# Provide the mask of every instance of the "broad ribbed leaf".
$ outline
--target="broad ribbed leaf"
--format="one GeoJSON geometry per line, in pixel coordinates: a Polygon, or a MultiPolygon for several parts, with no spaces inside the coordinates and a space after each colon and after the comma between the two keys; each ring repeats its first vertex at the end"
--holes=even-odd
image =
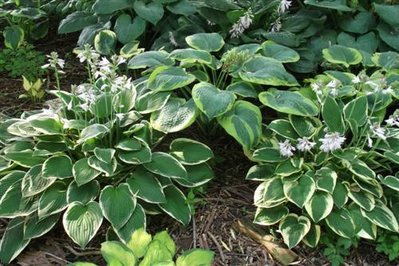
{"type": "Polygon", "coordinates": [[[170,58],[168,53],[164,51],[148,51],[143,53],[142,53],[135,56],[131,59],[129,60],[128,64],[128,68],[132,69],[151,68],[161,66],[172,66],[175,62],[170,58]]]}
{"type": "Polygon", "coordinates": [[[396,3],[396,5],[389,5],[383,4],[373,3],[375,12],[377,13],[382,20],[391,26],[395,28],[395,27],[399,27],[399,23],[397,18],[399,17],[399,7],[396,3]]]}
{"type": "Polygon", "coordinates": [[[261,124],[262,116],[259,108],[251,103],[246,101],[236,101],[231,110],[226,113],[222,116],[218,118],[218,121],[228,134],[235,138],[245,149],[250,149],[259,143],[262,132],[261,124]]]}
{"type": "Polygon", "coordinates": [[[362,209],[361,211],[364,217],[365,217],[372,222],[378,226],[385,229],[395,232],[399,232],[399,227],[398,222],[394,214],[393,213],[386,205],[379,201],[377,201],[375,206],[372,211],[366,211],[362,209]]]}
{"type": "Polygon", "coordinates": [[[136,108],[136,110],[140,112],[142,114],[146,114],[154,112],[163,108],[169,99],[171,95],[171,93],[169,92],[165,92],[149,91],[137,99],[136,108]]]}
{"type": "Polygon", "coordinates": [[[22,195],[25,197],[29,197],[38,194],[43,191],[56,181],[56,177],[50,177],[44,178],[42,175],[42,165],[37,165],[33,167],[32,167],[25,175],[22,180],[22,195]]]}
{"type": "Polygon", "coordinates": [[[138,169],[133,172],[131,177],[127,179],[127,183],[132,193],[138,197],[150,203],[162,203],[166,202],[165,195],[163,191],[162,185],[160,183],[153,174],[143,169],[138,169]]]}
{"type": "Polygon", "coordinates": [[[72,171],[72,162],[70,158],[68,156],[64,155],[59,155],[61,156],[55,156],[51,157],[44,162],[42,168],[42,177],[44,178],[55,179],[53,178],[59,179],[63,179],[68,178],[73,176],[72,171]]]}
{"type": "Polygon", "coordinates": [[[94,180],[79,186],[76,182],[71,182],[68,187],[67,192],[67,201],[69,204],[75,201],[78,201],[85,204],[93,200],[98,196],[100,189],[100,185],[98,181],[94,180]]]}
{"type": "Polygon", "coordinates": [[[252,158],[257,161],[272,163],[279,162],[286,160],[287,158],[281,156],[279,149],[266,147],[265,148],[261,148],[254,151],[252,158]]]}
{"type": "Polygon", "coordinates": [[[127,245],[133,252],[137,258],[141,258],[145,255],[148,246],[152,240],[152,238],[151,234],[147,233],[144,228],[140,228],[140,229],[135,230],[132,235],[127,244],[127,245]]]}
{"type": "Polygon", "coordinates": [[[268,125],[268,129],[272,130],[273,131],[279,135],[285,138],[290,139],[296,141],[299,137],[297,133],[295,131],[290,122],[284,119],[275,119],[268,125]]]}
{"type": "Polygon", "coordinates": [[[151,2],[147,2],[142,0],[136,0],[133,5],[134,9],[134,10],[137,14],[139,16],[147,21],[148,21],[154,25],[156,25],[162,18],[164,14],[164,10],[162,4],[156,1],[151,2]]]}
{"type": "Polygon", "coordinates": [[[127,151],[119,151],[118,154],[119,159],[124,162],[128,164],[134,164],[138,165],[144,163],[150,162],[152,157],[151,150],[147,143],[142,142],[141,145],[142,145],[140,149],[139,150],[127,151]]]}
{"type": "Polygon", "coordinates": [[[176,182],[183,186],[188,187],[197,187],[203,185],[208,182],[212,179],[214,178],[214,174],[210,166],[206,163],[202,163],[202,164],[191,165],[187,165],[185,166],[187,173],[187,177],[183,179],[176,179],[176,182]]]}
{"type": "Polygon", "coordinates": [[[268,179],[259,185],[255,191],[254,196],[254,204],[258,207],[267,208],[271,208],[279,205],[287,199],[284,194],[283,185],[282,181],[280,177],[273,177],[275,178],[268,179]]]}
{"type": "Polygon", "coordinates": [[[195,80],[195,76],[186,72],[183,68],[171,66],[160,66],[155,69],[151,74],[148,80],[148,88],[154,91],[171,91],[188,85],[195,80]]]}
{"type": "Polygon", "coordinates": [[[87,158],[83,158],[79,160],[73,165],[73,175],[76,182],[78,186],[84,185],[94,179],[102,173],[89,166],[89,159],[87,158]]]}
{"type": "Polygon", "coordinates": [[[39,202],[38,214],[40,219],[50,216],[50,215],[58,213],[67,208],[68,204],[66,199],[67,185],[63,182],[57,181],[44,192],[41,196],[39,202]]]}
{"type": "Polygon", "coordinates": [[[322,167],[316,172],[317,188],[317,189],[322,190],[328,192],[332,194],[336,185],[337,179],[338,177],[336,172],[327,167],[322,167]]]}
{"type": "Polygon", "coordinates": [[[334,45],[328,48],[324,49],[323,50],[323,56],[328,62],[336,64],[341,64],[345,66],[345,67],[349,67],[351,65],[355,65],[359,64],[362,60],[362,56],[361,54],[358,50],[339,45],[334,45]]]}
{"type": "Polygon", "coordinates": [[[355,234],[355,225],[350,212],[347,209],[343,208],[341,209],[332,211],[328,216],[326,219],[327,225],[337,234],[345,238],[353,238],[355,234]]]}
{"type": "Polygon", "coordinates": [[[281,221],[280,220],[279,229],[283,237],[284,242],[290,249],[297,245],[304,237],[309,231],[311,227],[311,222],[307,217],[303,216],[298,216],[294,214],[290,214],[281,221]]]}
{"type": "Polygon", "coordinates": [[[114,27],[116,35],[118,39],[121,43],[126,44],[134,41],[145,32],[146,26],[146,21],[139,17],[135,17],[132,22],[130,15],[126,14],[122,14],[120,15],[119,15],[115,23],[115,27],[114,27]]]}
{"type": "Polygon", "coordinates": [[[84,128],[81,132],[80,137],[78,141],[78,144],[86,142],[88,139],[100,137],[104,136],[109,130],[105,125],[99,124],[94,124],[84,128]]]}
{"type": "Polygon", "coordinates": [[[7,264],[14,260],[30,242],[30,239],[24,239],[24,219],[19,217],[11,220],[8,224],[0,243],[0,262],[7,264]]]}
{"type": "Polygon", "coordinates": [[[294,50],[285,46],[275,43],[272,41],[267,41],[262,44],[262,47],[261,52],[264,56],[269,57],[275,59],[280,62],[283,63],[295,62],[299,60],[300,58],[299,54],[294,50]]]}
{"type": "Polygon", "coordinates": [[[146,228],[146,216],[145,212],[143,208],[140,204],[137,204],[135,209],[134,209],[133,213],[126,224],[121,228],[119,229],[115,229],[116,233],[119,237],[124,243],[128,243],[131,238],[132,234],[132,232],[141,228],[146,228]]]}
{"type": "Polygon", "coordinates": [[[220,34],[216,33],[196,33],[198,34],[191,35],[186,37],[185,40],[190,47],[200,50],[202,50],[210,52],[216,52],[220,50],[224,45],[225,43],[222,36],[220,34]]]}
{"type": "Polygon", "coordinates": [[[24,237],[25,239],[29,239],[36,238],[42,236],[51,230],[57,223],[61,215],[62,214],[58,213],[47,217],[43,219],[39,219],[39,217],[35,214],[32,215],[27,217],[24,224],[24,237]]]}
{"type": "Polygon", "coordinates": [[[164,192],[166,197],[166,203],[159,204],[159,207],[172,217],[183,224],[183,225],[187,225],[190,221],[191,217],[191,211],[190,207],[186,202],[187,200],[183,193],[176,187],[172,185],[170,185],[164,188],[164,192]]]}
{"type": "Polygon", "coordinates": [[[101,253],[108,265],[134,266],[136,263],[137,258],[135,256],[132,250],[131,251],[128,247],[121,243],[116,241],[106,241],[101,244],[101,253]]]}
{"type": "Polygon", "coordinates": [[[186,251],[177,258],[176,262],[176,266],[191,266],[200,263],[203,265],[212,265],[214,258],[214,252],[209,250],[202,249],[196,248],[198,249],[193,249],[186,251]]]}
{"type": "Polygon", "coordinates": [[[126,224],[133,213],[136,205],[136,198],[131,194],[128,184],[124,183],[116,187],[110,186],[106,186],[102,191],[99,198],[100,205],[104,216],[111,223],[114,228],[118,229],[126,224]]]}
{"type": "Polygon", "coordinates": [[[315,192],[311,199],[305,204],[305,208],[307,212],[314,222],[317,223],[326,217],[330,214],[333,208],[334,201],[332,196],[329,193],[321,191],[316,191],[318,192],[315,192]]]}
{"type": "Polygon", "coordinates": [[[284,183],[284,193],[288,200],[292,202],[296,205],[301,208],[311,199],[316,189],[316,185],[313,179],[309,176],[305,174],[298,179],[299,180],[284,183]]]}
{"type": "Polygon", "coordinates": [[[182,164],[187,165],[191,165],[200,164],[209,160],[215,156],[212,151],[209,147],[204,144],[191,139],[183,138],[179,138],[172,141],[170,145],[170,154],[179,160],[182,164]]]}
{"type": "Polygon", "coordinates": [[[371,211],[375,206],[375,199],[373,195],[364,191],[361,190],[357,187],[355,187],[350,190],[349,191],[348,196],[359,206],[367,211],[371,211]]]}
{"type": "Polygon", "coordinates": [[[113,1],[105,0],[98,0],[94,3],[93,7],[93,11],[98,14],[110,14],[116,11],[122,10],[126,8],[132,8],[132,1],[128,0],[111,0],[113,1]]]}
{"type": "Polygon", "coordinates": [[[94,237],[101,225],[103,220],[103,216],[99,204],[93,201],[85,204],[78,202],[74,202],[70,204],[63,217],[63,225],[66,232],[71,239],[82,248],[84,248],[90,240],[94,237]]]}
{"type": "Polygon", "coordinates": [[[257,224],[265,226],[269,226],[274,224],[278,222],[282,219],[287,215],[289,214],[289,211],[287,207],[281,205],[271,208],[257,208],[256,214],[253,222],[257,224]]]}
{"type": "Polygon", "coordinates": [[[228,111],[232,108],[235,101],[236,97],[232,92],[227,91],[223,91],[217,88],[211,84],[206,82],[202,82],[195,85],[192,91],[192,96],[197,107],[210,119],[220,116],[228,111]]]}
{"type": "Polygon", "coordinates": [[[382,184],[388,187],[397,191],[399,191],[399,178],[394,176],[388,175],[389,176],[381,177],[380,179],[382,184]]]}
{"type": "Polygon", "coordinates": [[[345,133],[345,127],[342,116],[342,111],[338,104],[337,103],[333,97],[327,96],[327,97],[324,102],[322,108],[322,113],[324,121],[327,125],[330,132],[338,132],[342,134],[345,133]]]}
{"type": "Polygon", "coordinates": [[[109,55],[113,53],[114,52],[117,41],[117,39],[116,35],[113,31],[109,30],[101,30],[101,31],[97,33],[94,39],[94,46],[95,48],[100,54],[105,55],[109,55]]]}
{"type": "Polygon", "coordinates": [[[312,101],[301,94],[297,92],[285,91],[273,90],[268,91],[260,93],[259,96],[261,103],[279,112],[295,115],[302,116],[316,116],[319,112],[318,108],[312,101]]]}
{"type": "Polygon", "coordinates": [[[347,104],[345,105],[344,110],[345,119],[349,121],[350,120],[355,120],[358,126],[362,126],[366,123],[367,119],[368,107],[367,97],[363,96],[355,98],[347,104]]]}
{"type": "Polygon", "coordinates": [[[151,172],[152,172],[159,175],[170,178],[183,178],[183,179],[187,177],[187,173],[183,165],[171,155],[161,152],[154,152],[152,156],[152,158],[151,162],[150,162],[143,164],[144,167],[151,172]]]}

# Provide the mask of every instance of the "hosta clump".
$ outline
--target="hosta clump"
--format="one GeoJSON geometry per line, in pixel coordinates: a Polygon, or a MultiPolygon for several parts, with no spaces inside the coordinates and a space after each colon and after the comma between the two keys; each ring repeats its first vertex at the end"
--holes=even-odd
{"type": "Polygon", "coordinates": [[[254,222],[259,224],[268,226],[277,224],[285,242],[290,249],[302,241],[312,247],[316,246],[322,232],[330,231],[342,237],[352,239],[359,237],[374,240],[377,236],[377,228],[398,233],[399,205],[399,177],[397,173],[399,169],[399,114],[397,109],[399,86],[397,70],[391,67],[398,63],[398,55],[394,53],[382,53],[373,55],[374,67],[361,72],[357,76],[351,73],[335,71],[328,71],[310,80],[310,86],[293,91],[271,90],[260,93],[259,98],[264,105],[279,112],[279,117],[268,124],[264,133],[264,141],[252,152],[251,159],[259,163],[250,169],[247,175],[248,180],[262,181],[255,193],[254,199],[257,209],[254,222]]]}
{"type": "MultiPolygon", "coordinates": [[[[118,56],[113,56],[110,61],[104,58],[89,66],[93,74],[91,83],[78,85],[69,92],[57,90],[51,92],[57,97],[53,104],[55,109],[51,109],[24,113],[21,117],[5,120],[1,125],[0,141],[4,146],[1,151],[0,162],[0,217],[11,219],[0,243],[0,260],[5,263],[12,261],[26,246],[31,239],[42,236],[50,230],[61,220],[65,231],[74,242],[84,248],[95,235],[102,224],[107,220],[113,230],[123,243],[128,241],[133,230],[146,226],[146,213],[158,214],[164,212],[184,224],[190,223],[191,211],[184,194],[178,186],[193,187],[204,184],[213,177],[213,173],[207,162],[213,155],[212,151],[205,145],[196,141],[182,138],[173,140],[166,151],[154,151],[155,146],[160,143],[164,134],[154,130],[142,114],[135,109],[137,90],[129,78],[117,74],[117,66],[124,63],[118,56]]],[[[57,69],[58,63],[50,67],[57,69]]]]}
{"type": "Polygon", "coordinates": [[[266,42],[261,45],[255,43],[239,46],[222,52],[225,43],[221,35],[214,33],[199,33],[187,37],[186,41],[190,48],[177,49],[170,53],[163,51],[151,51],[138,54],[128,61],[129,69],[147,69],[143,72],[142,85],[143,89],[138,97],[139,108],[146,108],[151,104],[154,111],[151,115],[151,125],[156,129],[163,132],[173,132],[189,126],[195,121],[199,122],[205,133],[214,133],[218,126],[222,127],[226,132],[232,136],[247,150],[258,144],[261,136],[261,114],[259,108],[250,101],[256,99],[262,85],[290,87],[298,85],[296,79],[284,69],[283,63],[296,61],[300,58],[296,52],[286,47],[270,42],[266,42]],[[170,113],[178,114],[172,117],[170,113]]]}
{"type": "MultiPolygon", "coordinates": [[[[101,252],[108,265],[137,265],[144,266],[157,265],[196,266],[194,265],[208,266],[212,265],[214,254],[212,251],[201,249],[192,249],[184,252],[174,260],[177,248],[174,241],[166,231],[160,232],[153,236],[141,228],[134,231],[134,232],[126,243],[122,243],[118,241],[106,241],[101,244],[101,252]]],[[[95,266],[96,264],[84,262],[77,262],[70,265],[71,266],[95,266]]]]}

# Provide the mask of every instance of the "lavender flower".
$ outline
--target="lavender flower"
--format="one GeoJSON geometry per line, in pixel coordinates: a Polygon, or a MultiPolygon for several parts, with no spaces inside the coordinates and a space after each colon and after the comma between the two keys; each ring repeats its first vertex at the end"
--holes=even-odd
{"type": "Polygon", "coordinates": [[[341,133],[335,132],[331,133],[328,133],[322,138],[319,140],[323,143],[322,144],[320,147],[320,148],[322,151],[327,153],[328,152],[340,149],[342,145],[346,139],[345,137],[341,137],[340,134],[341,133]]]}
{"type": "Polygon", "coordinates": [[[297,140],[298,142],[296,146],[298,150],[303,151],[303,152],[310,151],[316,144],[316,143],[309,140],[309,138],[305,137],[301,138],[298,138],[297,140]]]}
{"type": "Polygon", "coordinates": [[[285,157],[290,157],[294,155],[293,151],[295,151],[295,149],[291,144],[288,139],[283,142],[280,142],[279,145],[280,154],[285,157]]]}

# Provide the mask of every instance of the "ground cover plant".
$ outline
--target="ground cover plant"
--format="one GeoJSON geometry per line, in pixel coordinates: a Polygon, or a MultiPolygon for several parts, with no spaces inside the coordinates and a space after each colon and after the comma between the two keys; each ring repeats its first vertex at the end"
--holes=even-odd
{"type": "MultiPolygon", "coordinates": [[[[125,76],[116,74],[118,65],[123,64],[123,58],[114,55],[109,62],[105,57],[100,62],[98,54],[86,47],[86,59],[93,74],[89,83],[77,86],[70,92],[55,90],[50,92],[56,96],[53,109],[48,109],[24,113],[20,118],[14,118],[4,121],[1,126],[1,142],[3,146],[1,153],[1,182],[0,217],[11,219],[2,239],[0,247],[0,258],[3,263],[10,263],[27,245],[31,239],[42,236],[49,231],[61,220],[66,233],[75,243],[84,248],[97,232],[105,218],[123,243],[127,243],[133,230],[146,226],[146,212],[154,214],[164,212],[184,224],[188,224],[191,217],[190,205],[179,186],[191,188],[204,184],[213,178],[213,172],[207,163],[213,156],[212,151],[202,143],[193,140],[182,138],[175,139],[165,152],[154,150],[160,143],[165,134],[156,131],[140,112],[135,109],[137,91],[131,80],[125,76]]],[[[53,52],[46,67],[53,71],[58,85],[64,62],[53,52]]]]}
{"type": "MultiPolygon", "coordinates": [[[[262,181],[255,192],[254,203],[258,207],[255,217],[255,223],[266,225],[278,224],[279,231],[288,247],[292,248],[302,242],[312,247],[317,246],[321,235],[332,233],[350,240],[361,238],[376,240],[378,232],[385,230],[398,234],[398,178],[396,174],[398,170],[397,150],[398,134],[397,124],[398,77],[397,72],[398,54],[393,52],[373,54],[374,67],[362,70],[356,75],[347,71],[329,70],[310,80],[310,85],[293,91],[271,89],[259,95],[260,101],[266,106],[279,112],[278,118],[268,123],[262,143],[251,155],[251,159],[260,163],[248,171],[247,179],[262,181]]],[[[323,51],[326,60],[332,63],[349,66],[359,64],[362,58],[360,52],[351,48],[333,46],[323,51]]]]}

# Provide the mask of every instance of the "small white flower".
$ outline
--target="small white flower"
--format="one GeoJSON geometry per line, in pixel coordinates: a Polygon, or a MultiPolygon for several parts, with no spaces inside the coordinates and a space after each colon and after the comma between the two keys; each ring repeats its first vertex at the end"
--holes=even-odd
{"type": "Polygon", "coordinates": [[[334,89],[338,88],[340,85],[340,81],[339,81],[335,79],[331,80],[327,85],[326,84],[327,88],[334,89]]]}
{"type": "Polygon", "coordinates": [[[395,126],[399,127],[399,115],[396,113],[395,113],[389,117],[390,118],[384,121],[390,126],[395,126]]]}
{"type": "Polygon", "coordinates": [[[60,69],[63,69],[65,65],[65,60],[59,58],[59,56],[57,52],[51,52],[50,55],[46,55],[46,56],[48,59],[48,64],[43,65],[42,68],[45,69],[50,67],[56,70],[59,66],[60,69]]]}
{"type": "Polygon", "coordinates": [[[336,88],[332,88],[329,93],[332,97],[337,97],[338,95],[338,90],[336,88]]]}
{"type": "Polygon", "coordinates": [[[352,83],[357,84],[361,82],[361,78],[359,76],[356,76],[352,79],[352,83]]]}
{"type": "Polygon", "coordinates": [[[271,28],[271,32],[279,32],[281,30],[282,26],[280,19],[279,17],[272,25],[271,28]]]}
{"type": "Polygon", "coordinates": [[[345,137],[341,137],[340,134],[341,133],[335,132],[331,133],[328,133],[322,138],[319,140],[323,143],[322,144],[320,147],[321,150],[326,153],[332,151],[339,149],[341,149],[342,144],[343,144],[346,139],[345,137]]]}
{"type": "Polygon", "coordinates": [[[371,148],[373,145],[373,141],[370,137],[369,135],[367,139],[368,143],[368,147],[371,148]]]}
{"type": "Polygon", "coordinates": [[[295,151],[295,149],[291,144],[288,139],[283,142],[279,142],[279,146],[280,154],[285,157],[290,157],[294,155],[293,151],[295,151]]]}
{"type": "Polygon", "coordinates": [[[282,0],[280,3],[278,10],[279,13],[282,14],[286,12],[290,7],[292,3],[292,1],[286,0],[282,0]]]}
{"type": "Polygon", "coordinates": [[[312,83],[311,86],[312,90],[318,95],[321,95],[322,93],[322,89],[321,91],[322,85],[320,82],[315,82],[317,83],[312,83]]]}
{"type": "Polygon", "coordinates": [[[89,104],[86,102],[82,104],[80,104],[80,106],[84,111],[88,111],[90,108],[89,104]]]}
{"type": "Polygon", "coordinates": [[[251,9],[247,9],[249,10],[242,16],[239,19],[236,23],[235,22],[229,32],[231,36],[231,38],[236,38],[240,36],[247,28],[249,28],[252,23],[254,15],[253,14],[251,9]]]}
{"type": "Polygon", "coordinates": [[[298,138],[297,140],[298,142],[296,146],[298,150],[303,151],[303,152],[310,151],[316,144],[316,143],[309,140],[309,138],[305,137],[301,138],[298,138]]]}
{"type": "Polygon", "coordinates": [[[382,128],[378,123],[374,123],[374,124],[370,126],[370,130],[372,131],[373,135],[379,138],[384,140],[386,139],[385,132],[385,128],[382,128]]]}
{"type": "Polygon", "coordinates": [[[171,44],[175,47],[179,46],[178,45],[178,44],[172,32],[170,30],[169,33],[169,40],[171,44]]]}

